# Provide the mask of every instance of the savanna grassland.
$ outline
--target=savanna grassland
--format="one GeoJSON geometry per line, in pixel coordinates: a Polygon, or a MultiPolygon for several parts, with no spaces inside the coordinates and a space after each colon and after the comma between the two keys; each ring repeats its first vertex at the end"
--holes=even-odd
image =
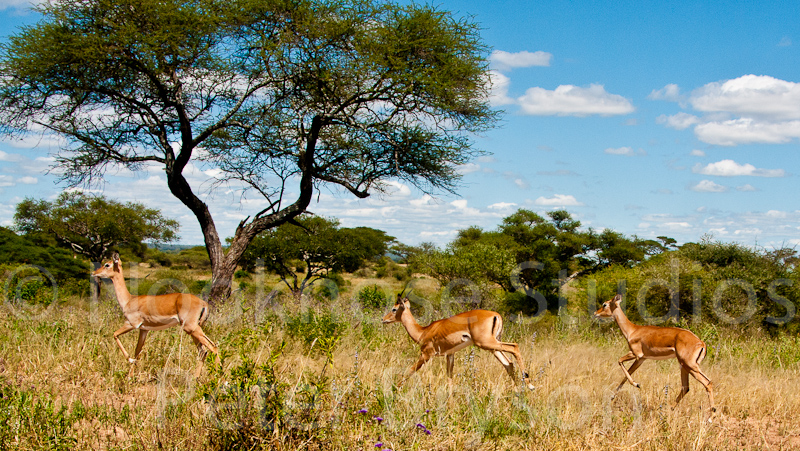
{"type": "MultiPolygon", "coordinates": [[[[399,387],[401,375],[418,357],[418,349],[400,324],[382,325],[380,320],[388,307],[364,308],[357,294],[373,285],[392,297],[404,287],[398,280],[345,276],[348,283],[334,299],[320,295],[299,300],[272,292],[278,281],[248,281],[229,304],[216,307],[204,331],[220,345],[220,355],[207,357],[202,374],[195,379],[196,350],[190,338],[176,328],[150,333],[143,356],[131,372],[111,336],[124,320],[111,291],[105,290],[96,302],[87,297],[67,297],[45,309],[6,303],[0,313],[0,450],[62,449],[175,450],[236,449],[313,450],[553,450],[653,450],[800,449],[800,343],[795,335],[770,336],[754,327],[688,326],[708,344],[708,355],[702,366],[714,383],[717,412],[708,422],[708,399],[700,384],[691,379],[691,391],[676,409],[670,408],[681,384],[676,361],[647,361],[634,376],[643,388],[626,385],[613,400],[610,394],[623,377],[616,360],[628,350],[616,325],[592,320],[586,307],[564,308],[560,315],[506,318],[503,340],[518,342],[535,390],[513,383],[490,353],[473,347],[457,353],[453,382],[447,379],[443,359],[435,359],[399,387]]],[[[414,295],[421,307],[415,311],[421,325],[464,309],[456,303],[442,304],[432,279],[414,279],[414,295]]],[[[570,292],[570,306],[587,304],[585,294],[578,290],[570,292]]],[[[123,335],[123,343],[132,352],[137,334],[123,335]]],[[[132,278],[144,280],[149,270],[137,268],[132,278]]]]}

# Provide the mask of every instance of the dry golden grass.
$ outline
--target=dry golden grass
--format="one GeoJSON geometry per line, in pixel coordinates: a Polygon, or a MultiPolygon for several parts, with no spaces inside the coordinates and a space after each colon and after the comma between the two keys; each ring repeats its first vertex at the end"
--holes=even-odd
{"type": "MultiPolygon", "coordinates": [[[[152,332],[132,378],[127,377],[128,366],[110,336],[123,320],[114,299],[105,298],[98,306],[77,298],[31,319],[9,305],[0,307],[0,384],[10,422],[0,428],[0,449],[237,449],[229,434],[246,437],[247,446],[254,449],[531,450],[653,450],[800,449],[800,399],[798,365],[800,345],[795,337],[785,337],[779,342],[756,333],[744,334],[716,329],[703,370],[713,379],[718,413],[707,422],[708,399],[700,384],[691,379],[691,391],[676,409],[670,409],[681,383],[676,361],[647,361],[635,375],[642,389],[626,385],[612,401],[611,392],[623,377],[616,362],[628,349],[616,326],[581,318],[569,325],[557,318],[516,323],[507,319],[503,339],[519,343],[535,388],[532,392],[512,383],[492,354],[472,347],[457,354],[454,380],[447,380],[443,359],[435,359],[400,387],[395,384],[418,356],[418,349],[400,325],[381,326],[382,311],[361,312],[347,294],[334,303],[309,303],[305,306],[347,325],[340,341],[326,345],[321,339],[306,343],[287,326],[300,309],[288,298],[264,312],[253,311],[253,305],[220,307],[205,331],[220,345],[224,355],[221,365],[212,359],[198,380],[190,376],[195,366],[195,350],[190,338],[176,329],[152,332]],[[206,389],[230,390],[248,359],[270,368],[276,381],[271,386],[282,395],[281,417],[274,429],[264,424],[237,425],[221,415],[206,389]],[[25,418],[35,413],[47,426],[40,431],[25,418]]],[[[244,405],[260,405],[263,382],[238,393],[244,405]]],[[[136,344],[134,332],[122,338],[130,350],[136,344]]],[[[371,281],[354,282],[356,288],[371,281]]]]}

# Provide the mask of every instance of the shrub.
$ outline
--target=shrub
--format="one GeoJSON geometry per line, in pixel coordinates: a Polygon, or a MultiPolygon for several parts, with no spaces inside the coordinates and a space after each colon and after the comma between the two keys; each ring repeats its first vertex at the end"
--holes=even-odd
{"type": "Polygon", "coordinates": [[[380,287],[376,285],[366,286],[359,291],[357,295],[357,299],[362,308],[369,310],[383,309],[390,304],[390,300],[380,287]]]}
{"type": "Polygon", "coordinates": [[[280,429],[284,419],[288,414],[285,399],[287,384],[280,382],[275,371],[275,366],[277,359],[283,351],[285,343],[272,352],[268,361],[258,366],[252,359],[243,355],[241,363],[225,371],[222,359],[212,362],[209,368],[209,379],[199,388],[199,393],[209,405],[209,416],[212,420],[208,438],[212,449],[258,449],[274,435],[276,430],[280,429]]]}
{"type": "Polygon", "coordinates": [[[332,312],[317,313],[310,309],[302,312],[296,316],[288,315],[286,326],[287,334],[291,337],[303,341],[304,344],[309,347],[317,341],[323,341],[336,343],[346,332],[348,326],[347,322],[338,320],[332,312]]]}

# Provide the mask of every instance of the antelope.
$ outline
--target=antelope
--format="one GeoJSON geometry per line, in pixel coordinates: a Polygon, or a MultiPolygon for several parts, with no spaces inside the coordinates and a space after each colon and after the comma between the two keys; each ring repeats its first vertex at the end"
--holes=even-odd
{"type": "Polygon", "coordinates": [[[620,306],[623,297],[618,293],[614,298],[606,302],[593,314],[597,318],[613,318],[619,327],[628,344],[631,351],[618,360],[625,377],[615,390],[615,395],[627,381],[635,387],[639,388],[640,384],[634,381],[631,376],[646,359],[667,359],[676,358],[680,364],[682,386],[673,406],[674,409],[689,391],[689,378],[690,374],[706,388],[710,405],[710,413],[715,411],[713,396],[712,381],[701,370],[699,365],[705,357],[707,351],[705,343],[689,330],[675,327],[641,326],[634,324],[628,319],[620,306]],[[627,370],[623,362],[634,360],[633,364],[627,370]]]}
{"type": "MultiPolygon", "coordinates": [[[[161,330],[180,325],[184,332],[190,335],[197,346],[201,366],[208,350],[216,354],[218,350],[217,346],[206,336],[201,327],[208,317],[209,313],[208,303],[193,294],[176,293],[157,295],[132,296],[126,286],[119,254],[115,252],[110,260],[92,273],[93,277],[110,279],[114,287],[117,299],[125,317],[125,324],[112,335],[124,357],[131,365],[131,373],[145,343],[149,330],[161,330]],[[134,357],[130,357],[119,337],[135,329],[140,330],[134,357]]],[[[196,374],[202,369],[199,365],[196,374]]]]}
{"type": "Polygon", "coordinates": [[[397,302],[382,320],[383,325],[398,322],[404,326],[411,339],[420,345],[421,355],[417,361],[406,373],[401,384],[424,365],[432,356],[446,356],[447,376],[452,380],[455,353],[473,344],[479,348],[491,351],[506,370],[516,384],[514,365],[504,353],[510,353],[514,355],[522,372],[523,380],[529,389],[534,389],[525,370],[518,344],[499,341],[502,330],[502,317],[496,312],[484,310],[471,310],[448,318],[435,321],[424,327],[418,324],[411,312],[409,298],[401,293],[397,295],[397,302]]]}

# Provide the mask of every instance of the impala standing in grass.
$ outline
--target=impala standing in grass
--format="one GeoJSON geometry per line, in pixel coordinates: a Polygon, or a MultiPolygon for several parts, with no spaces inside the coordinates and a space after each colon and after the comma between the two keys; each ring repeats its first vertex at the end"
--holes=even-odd
{"type": "Polygon", "coordinates": [[[217,354],[217,346],[206,336],[201,327],[209,315],[208,303],[193,294],[175,293],[152,296],[153,295],[132,296],[126,286],[119,254],[115,252],[112,258],[91,274],[95,277],[111,279],[118,301],[126,320],[125,324],[112,335],[125,358],[131,363],[131,373],[144,345],[149,330],[161,330],[180,325],[184,332],[190,335],[197,346],[201,361],[196,373],[200,373],[202,362],[208,350],[217,354]],[[140,331],[134,357],[131,358],[118,337],[135,329],[140,331]]]}
{"type": "Polygon", "coordinates": [[[710,406],[710,413],[715,411],[713,396],[712,382],[700,369],[699,365],[706,355],[706,344],[689,330],[675,327],[641,326],[634,324],[628,319],[620,306],[622,296],[617,294],[614,298],[604,303],[602,307],[595,312],[594,316],[598,318],[613,318],[622,332],[630,348],[630,352],[618,360],[625,377],[616,389],[615,393],[620,390],[626,381],[639,389],[639,384],[633,380],[631,374],[636,371],[645,359],[667,359],[676,358],[680,364],[682,388],[678,395],[673,408],[678,404],[689,390],[689,378],[690,374],[704,386],[708,395],[710,406]],[[624,362],[635,360],[629,369],[625,369],[624,362]]]}
{"type": "Polygon", "coordinates": [[[527,373],[517,344],[499,341],[502,330],[502,318],[497,312],[483,310],[472,310],[448,318],[435,321],[424,327],[418,324],[411,312],[409,299],[401,293],[397,297],[397,302],[383,318],[383,324],[399,322],[404,326],[412,340],[420,345],[421,354],[418,360],[407,372],[403,381],[419,369],[433,356],[446,356],[448,378],[453,378],[454,353],[473,344],[479,348],[491,351],[504,367],[515,383],[517,379],[515,374],[514,365],[504,353],[510,353],[514,355],[522,372],[522,379],[529,389],[533,389],[527,373]]]}

